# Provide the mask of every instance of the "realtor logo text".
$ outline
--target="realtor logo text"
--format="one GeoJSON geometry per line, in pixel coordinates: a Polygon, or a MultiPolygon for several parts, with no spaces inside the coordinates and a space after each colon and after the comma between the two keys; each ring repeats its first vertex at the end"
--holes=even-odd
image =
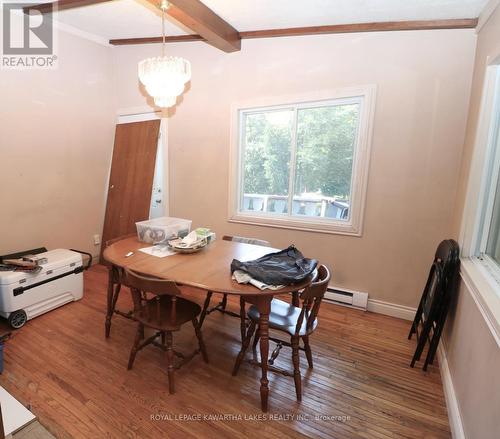
{"type": "Polygon", "coordinates": [[[49,3],[43,5],[42,11],[34,7],[33,3],[2,3],[2,55],[1,68],[10,69],[43,69],[56,67],[57,57],[54,52],[54,33],[52,17],[53,13],[53,5],[49,3]]]}

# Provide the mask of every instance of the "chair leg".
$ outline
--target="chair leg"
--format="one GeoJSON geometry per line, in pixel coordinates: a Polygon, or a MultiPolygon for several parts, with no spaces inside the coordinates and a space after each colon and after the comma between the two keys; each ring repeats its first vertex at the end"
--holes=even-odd
{"type": "Polygon", "coordinates": [[[299,352],[299,342],[300,338],[298,336],[294,336],[291,338],[292,352],[292,356],[294,371],[294,377],[296,392],[297,401],[301,401],[302,394],[301,383],[300,365],[299,352]]]}
{"type": "Polygon", "coordinates": [[[246,315],[245,300],[243,296],[240,296],[240,327],[241,339],[242,343],[244,342],[246,331],[246,315]]]}
{"type": "Polygon", "coordinates": [[[259,331],[257,331],[255,335],[252,348],[254,359],[255,361],[259,361],[257,359],[257,347],[260,338],[259,331]]]}
{"type": "Polygon", "coordinates": [[[115,313],[116,305],[121,289],[121,284],[114,284],[111,288],[111,299],[107,298],[109,302],[108,305],[106,320],[106,338],[108,338],[110,334],[111,322],[112,317],[115,313]]]}
{"type": "Polygon", "coordinates": [[[244,338],[241,349],[236,359],[232,374],[234,376],[236,376],[240,367],[244,357],[247,349],[250,343],[251,338],[256,328],[256,323],[252,321],[249,328],[245,338],[244,338]]]}
{"type": "Polygon", "coordinates": [[[202,334],[200,326],[196,318],[195,317],[192,321],[198,341],[200,351],[205,362],[205,363],[209,363],[208,356],[206,350],[206,349],[202,336],[202,334]]]}
{"type": "Polygon", "coordinates": [[[274,363],[280,352],[283,346],[284,345],[280,342],[278,342],[275,349],[274,349],[268,362],[269,365],[274,365],[274,363]]]}
{"type": "Polygon", "coordinates": [[[207,311],[210,304],[211,298],[213,293],[211,291],[207,291],[207,295],[200,316],[199,324],[200,330],[202,326],[204,321],[207,314],[207,311]]]}
{"type": "Polygon", "coordinates": [[[130,353],[128,365],[128,370],[132,369],[141,339],[143,338],[144,328],[143,324],[139,323],[138,324],[138,325],[134,343],[130,353]]]}
{"type": "Polygon", "coordinates": [[[116,308],[116,304],[121,290],[121,283],[118,283],[116,286],[113,297],[112,302],[112,312],[113,314],[116,308]]]}
{"type": "Polygon", "coordinates": [[[421,355],[423,351],[429,335],[431,327],[431,324],[427,321],[418,340],[417,347],[411,362],[409,366],[413,368],[415,364],[415,362],[420,360],[421,355]]]}
{"type": "Polygon", "coordinates": [[[169,388],[169,393],[174,395],[175,391],[174,374],[175,373],[174,364],[174,353],[172,345],[172,331],[165,331],[166,338],[166,350],[167,368],[169,388]]]}
{"type": "Polygon", "coordinates": [[[115,287],[114,278],[113,268],[111,266],[108,271],[108,276],[107,299],[107,304],[105,324],[105,337],[109,339],[111,324],[111,320],[113,313],[112,305],[113,301],[114,291],[115,287]]]}
{"type": "Polygon", "coordinates": [[[303,336],[304,347],[309,368],[312,369],[313,367],[313,362],[312,353],[309,341],[309,336],[303,336]]]}
{"type": "Polygon", "coordinates": [[[227,302],[227,294],[223,294],[223,298],[220,304],[222,310],[224,311],[226,310],[227,302]]]}

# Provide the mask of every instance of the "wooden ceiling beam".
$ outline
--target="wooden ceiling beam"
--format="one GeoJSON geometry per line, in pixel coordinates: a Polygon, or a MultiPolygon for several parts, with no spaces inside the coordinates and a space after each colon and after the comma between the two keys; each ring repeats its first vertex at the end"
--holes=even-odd
{"type": "MultiPolygon", "coordinates": [[[[353,24],[331,25],[263,30],[239,32],[240,39],[246,39],[281,37],[313,35],[341,33],[369,32],[390,31],[426,30],[476,28],[478,21],[477,17],[470,19],[459,19],[416,21],[382,22],[353,24]]],[[[143,38],[115,39],[108,41],[113,45],[130,45],[154,43],[160,43],[163,37],[145,37],[143,38]]],[[[205,40],[199,35],[183,35],[181,36],[170,36],[166,37],[166,42],[175,42],[205,40]]]]}
{"type": "Polygon", "coordinates": [[[345,33],[368,32],[395,31],[425,30],[472,28],[477,26],[478,18],[472,19],[453,19],[439,20],[407,21],[379,22],[331,25],[291,28],[250,31],[239,32],[242,39],[294,36],[298,36],[322,34],[345,33]]]}
{"type": "MultiPolygon", "coordinates": [[[[169,6],[167,11],[168,15],[195,32],[199,37],[217,48],[226,52],[230,52],[239,51],[241,47],[241,39],[237,30],[225,21],[199,0],[168,0],[169,6]]],[[[64,10],[106,2],[111,0],[60,0],[50,3],[44,3],[25,7],[24,12],[35,9],[43,13],[49,13],[55,10],[64,10]]],[[[159,9],[160,0],[146,0],[159,9]]]]}
{"type": "MultiPolygon", "coordinates": [[[[199,0],[168,0],[170,5],[167,11],[168,15],[195,32],[210,44],[226,52],[230,52],[239,51],[241,47],[241,39],[237,30],[225,21],[199,0]]],[[[146,0],[152,4],[158,7],[159,0],[146,0]]]]}
{"type": "MultiPolygon", "coordinates": [[[[112,39],[108,41],[112,45],[136,45],[141,44],[162,43],[162,37],[138,37],[140,38],[116,39],[112,39]]],[[[165,40],[167,44],[168,43],[178,42],[199,41],[205,41],[205,39],[199,35],[192,34],[190,35],[182,35],[166,36],[165,40]]]]}

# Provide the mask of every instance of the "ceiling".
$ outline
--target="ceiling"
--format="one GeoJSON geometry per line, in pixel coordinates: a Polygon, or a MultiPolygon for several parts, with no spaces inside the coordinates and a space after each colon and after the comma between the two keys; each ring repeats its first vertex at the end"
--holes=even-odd
{"type": "MultiPolygon", "coordinates": [[[[372,22],[469,18],[477,18],[488,0],[201,0],[211,9],[239,31],[309,26],[372,22]]],[[[106,39],[157,36],[161,35],[161,27],[160,12],[145,0],[114,0],[109,2],[62,11],[58,13],[57,19],[65,24],[106,39]]],[[[165,28],[167,35],[178,35],[194,33],[169,17],[165,28]]]]}

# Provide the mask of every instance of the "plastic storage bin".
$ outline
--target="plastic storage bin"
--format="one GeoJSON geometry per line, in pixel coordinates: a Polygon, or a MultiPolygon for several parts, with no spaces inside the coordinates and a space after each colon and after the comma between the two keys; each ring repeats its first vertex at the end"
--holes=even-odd
{"type": "Polygon", "coordinates": [[[156,243],[175,238],[179,236],[182,237],[186,235],[190,232],[192,221],[184,219],[171,217],[161,217],[150,220],[138,222],[136,223],[138,238],[141,241],[147,243],[156,243]]]}

